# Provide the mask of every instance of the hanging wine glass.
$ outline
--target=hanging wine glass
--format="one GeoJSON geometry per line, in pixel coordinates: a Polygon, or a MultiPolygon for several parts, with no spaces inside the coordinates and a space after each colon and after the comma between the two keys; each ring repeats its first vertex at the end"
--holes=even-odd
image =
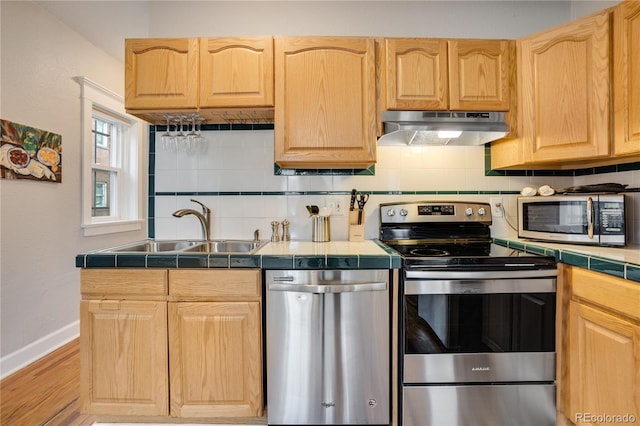
{"type": "Polygon", "coordinates": [[[193,113],[190,117],[191,125],[191,129],[188,134],[187,132],[186,138],[187,136],[188,149],[190,153],[193,149],[197,138],[196,125],[197,119],[199,118],[199,114],[193,113]]]}
{"type": "Polygon", "coordinates": [[[184,119],[187,117],[183,114],[179,114],[176,120],[173,120],[178,123],[177,132],[175,136],[176,141],[178,144],[184,142],[186,138],[186,134],[183,131],[183,127],[184,119]]]}
{"type": "Polygon", "coordinates": [[[171,121],[173,118],[173,116],[169,114],[165,114],[164,117],[166,121],[166,127],[165,132],[160,135],[160,138],[163,150],[169,150],[172,140],[173,136],[171,135],[170,128],[171,121]]]}
{"type": "Polygon", "coordinates": [[[197,124],[196,135],[195,140],[198,146],[198,151],[202,154],[206,152],[208,146],[205,143],[205,139],[203,135],[202,134],[202,126],[206,121],[206,119],[200,116],[199,115],[196,122],[197,124]]]}
{"type": "Polygon", "coordinates": [[[202,124],[207,120],[199,115],[196,120],[197,122],[196,139],[200,140],[203,139],[202,132],[202,124]]]}

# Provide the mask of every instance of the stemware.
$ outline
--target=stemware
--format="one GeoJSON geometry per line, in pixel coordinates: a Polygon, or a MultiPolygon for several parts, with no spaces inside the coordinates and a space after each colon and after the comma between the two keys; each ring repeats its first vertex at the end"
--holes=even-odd
{"type": "Polygon", "coordinates": [[[187,118],[184,114],[179,114],[175,120],[173,121],[177,122],[177,132],[175,135],[175,139],[178,144],[183,143],[186,139],[186,135],[183,130],[184,119],[187,118]]]}
{"type": "Polygon", "coordinates": [[[171,149],[171,145],[172,143],[173,137],[170,131],[171,120],[172,121],[173,120],[173,116],[169,114],[165,114],[164,117],[166,121],[166,128],[165,132],[160,135],[161,144],[162,144],[162,149],[167,150],[171,149]]]}

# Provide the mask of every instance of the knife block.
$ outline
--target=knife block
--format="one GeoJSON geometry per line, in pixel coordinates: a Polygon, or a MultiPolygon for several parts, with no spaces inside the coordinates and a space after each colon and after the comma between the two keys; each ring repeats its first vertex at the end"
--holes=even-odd
{"type": "Polygon", "coordinates": [[[364,227],[365,219],[364,210],[358,209],[354,210],[349,210],[349,222],[348,237],[349,241],[357,242],[364,241],[364,227]]]}

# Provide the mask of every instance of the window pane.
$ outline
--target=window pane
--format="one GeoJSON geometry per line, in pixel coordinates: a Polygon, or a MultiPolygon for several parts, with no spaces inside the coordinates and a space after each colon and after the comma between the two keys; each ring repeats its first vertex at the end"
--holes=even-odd
{"type": "Polygon", "coordinates": [[[115,182],[116,173],[112,172],[93,169],[93,192],[92,217],[109,216],[113,215],[111,199],[113,199],[112,192],[115,188],[113,182],[115,182]]]}
{"type": "Polygon", "coordinates": [[[95,164],[111,166],[118,166],[112,161],[115,157],[114,148],[114,136],[117,126],[99,117],[94,116],[92,131],[94,143],[93,144],[93,160],[95,164]]]}

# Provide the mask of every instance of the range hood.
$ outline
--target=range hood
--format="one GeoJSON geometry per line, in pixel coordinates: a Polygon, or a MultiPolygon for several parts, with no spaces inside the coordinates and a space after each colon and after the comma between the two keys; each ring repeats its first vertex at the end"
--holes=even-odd
{"type": "Polygon", "coordinates": [[[384,127],[384,135],[378,139],[378,145],[481,145],[504,137],[509,131],[504,112],[441,111],[386,111],[381,114],[384,127]]]}

